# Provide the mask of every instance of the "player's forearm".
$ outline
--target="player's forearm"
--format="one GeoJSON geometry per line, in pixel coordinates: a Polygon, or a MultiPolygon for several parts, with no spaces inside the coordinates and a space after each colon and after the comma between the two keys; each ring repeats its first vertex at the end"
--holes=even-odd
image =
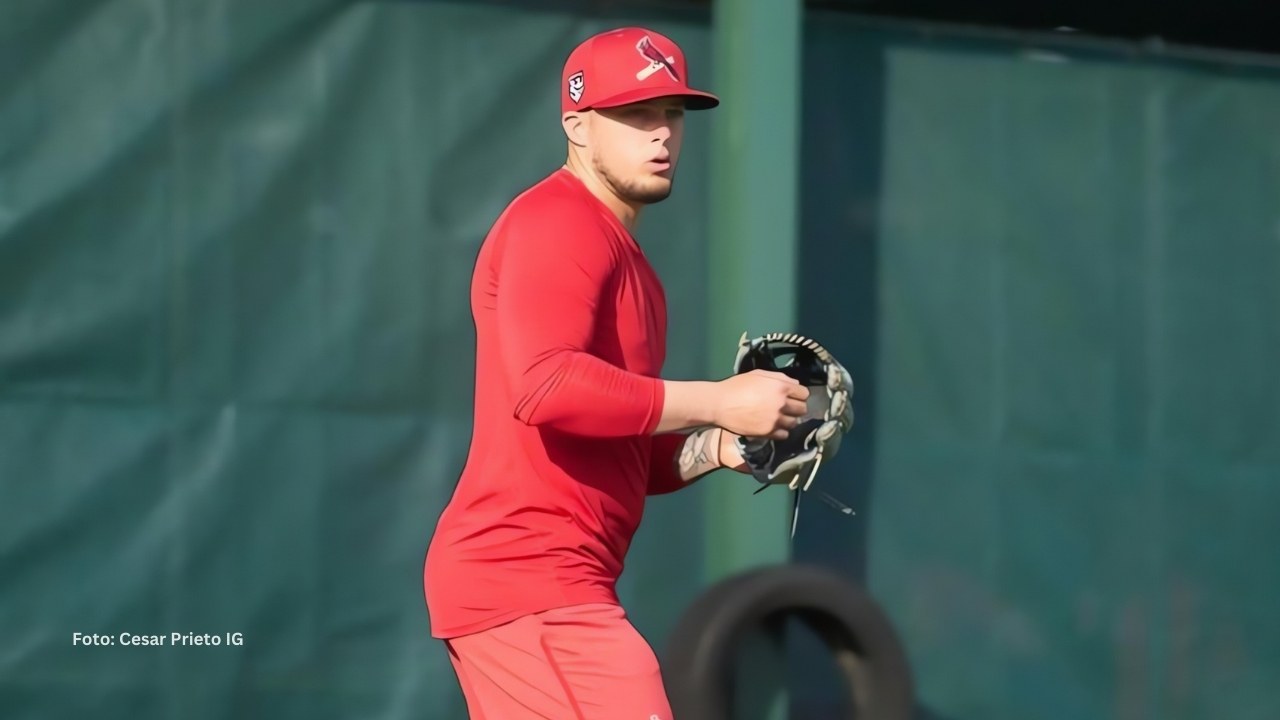
{"type": "Polygon", "coordinates": [[[580,351],[563,351],[548,356],[519,374],[514,381],[516,392],[515,416],[525,424],[551,427],[574,434],[599,437],[616,437],[647,434],[656,431],[663,403],[663,385],[661,380],[627,372],[595,356],[580,351]]]}
{"type": "Polygon", "coordinates": [[[738,435],[714,426],[696,430],[688,436],[676,457],[676,473],[686,483],[696,480],[717,469],[727,468],[742,472],[748,472],[745,462],[736,446],[738,435]]]}
{"type": "Polygon", "coordinates": [[[714,426],[696,430],[688,435],[674,459],[676,475],[685,483],[695,480],[721,467],[720,456],[722,429],[714,426]]]}
{"type": "Polygon", "coordinates": [[[676,433],[659,434],[653,437],[653,448],[648,489],[649,496],[673,492],[688,486],[717,469],[727,468],[744,473],[750,472],[736,446],[737,435],[718,427],[710,426],[697,429],[688,434],[676,433]]]}
{"type": "Polygon", "coordinates": [[[660,418],[655,432],[671,432],[715,424],[716,420],[716,411],[719,401],[717,385],[709,381],[678,381],[664,380],[663,385],[663,405],[660,418]]]}
{"type": "Polygon", "coordinates": [[[723,432],[718,427],[710,426],[696,429],[690,433],[667,433],[657,434],[652,437],[650,471],[647,494],[656,495],[674,492],[690,485],[721,466],[718,459],[719,439],[723,432]]]}
{"type": "Polygon", "coordinates": [[[718,385],[710,381],[682,381],[662,380],[628,372],[586,352],[564,351],[544,359],[525,370],[517,379],[516,417],[531,425],[548,425],[578,434],[598,436],[615,436],[665,433],[712,425],[717,421],[716,410],[720,401],[718,385]]]}

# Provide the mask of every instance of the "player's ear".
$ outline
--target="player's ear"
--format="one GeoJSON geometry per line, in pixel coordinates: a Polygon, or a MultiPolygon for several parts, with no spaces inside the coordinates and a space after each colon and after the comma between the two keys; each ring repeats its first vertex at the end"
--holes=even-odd
{"type": "Polygon", "coordinates": [[[584,113],[578,112],[567,112],[562,117],[562,124],[566,137],[571,144],[580,147],[584,147],[587,145],[588,133],[588,126],[587,119],[584,113]]]}

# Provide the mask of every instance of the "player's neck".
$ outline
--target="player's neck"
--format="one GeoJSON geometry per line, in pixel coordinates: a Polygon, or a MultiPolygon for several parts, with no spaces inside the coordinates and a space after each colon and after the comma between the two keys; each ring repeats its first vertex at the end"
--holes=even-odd
{"type": "Polygon", "coordinates": [[[609,208],[628,231],[633,231],[638,220],[641,204],[629,202],[617,196],[598,174],[583,164],[572,152],[563,167],[578,178],[590,192],[609,208]]]}

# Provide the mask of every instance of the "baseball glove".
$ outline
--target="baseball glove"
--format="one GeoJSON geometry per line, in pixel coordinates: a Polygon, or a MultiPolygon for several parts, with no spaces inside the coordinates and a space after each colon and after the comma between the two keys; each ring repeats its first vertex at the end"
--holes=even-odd
{"type": "MultiPolygon", "coordinates": [[[[813,339],[792,333],[771,333],[750,340],[745,332],[740,340],[734,366],[734,374],[760,369],[784,373],[810,389],[806,413],[785,440],[738,437],[738,448],[752,474],[763,486],[784,485],[796,492],[796,512],[798,516],[799,493],[808,491],[824,458],[831,459],[838,452],[843,435],[851,429],[854,419],[852,404],[853,384],[850,374],[829,352],[813,339]]],[[[848,514],[853,512],[825,493],[821,493],[825,500],[848,514]]]]}

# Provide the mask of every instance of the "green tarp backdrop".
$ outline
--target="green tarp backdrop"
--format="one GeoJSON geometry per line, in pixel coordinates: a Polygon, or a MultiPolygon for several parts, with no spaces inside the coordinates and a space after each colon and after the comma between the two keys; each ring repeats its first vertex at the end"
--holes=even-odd
{"type": "MultiPolygon", "coordinates": [[[[466,716],[443,649],[428,637],[420,568],[434,520],[451,491],[469,443],[473,337],[466,292],[478,242],[509,198],[559,165],[564,151],[557,120],[559,63],[577,40],[612,25],[644,23],[681,41],[701,82],[711,77],[710,19],[702,9],[580,11],[573,3],[162,0],[8,1],[0,5],[0,718],[459,718],[466,716]],[[242,633],[242,646],[119,647],[118,634],[242,633]],[[115,647],[72,646],[74,632],[116,637],[115,647]]],[[[858,383],[858,428],[828,470],[827,489],[858,509],[854,519],[807,504],[793,554],[863,581],[893,619],[914,665],[922,717],[943,720],[1128,718],[1267,720],[1280,716],[1280,561],[1280,134],[1280,71],[913,29],[811,11],[805,20],[801,177],[800,326],[846,357],[858,383]]],[[[706,368],[706,236],[712,114],[691,114],[675,195],[645,215],[639,237],[665,281],[672,315],[666,376],[689,380],[706,368]]],[[[701,523],[714,510],[701,487],[652,500],[620,589],[636,624],[660,650],[681,611],[709,582],[701,523]]],[[[791,689],[797,719],[834,717],[834,690],[808,659],[791,689]]]]}
{"type": "MultiPolygon", "coordinates": [[[[1137,55],[871,29],[833,19],[809,26],[807,135],[804,172],[806,267],[853,275],[857,326],[840,335],[871,395],[860,408],[870,420],[858,452],[837,459],[853,472],[846,493],[862,493],[867,509],[860,537],[866,580],[905,636],[925,704],[946,718],[1175,718],[1280,718],[1280,623],[1274,616],[1280,600],[1280,378],[1280,72],[1220,64],[1160,61],[1137,55]]],[[[810,534],[808,547],[829,557],[849,548],[810,534]]],[[[840,319],[814,318],[815,332],[840,334],[840,319]]]]}

